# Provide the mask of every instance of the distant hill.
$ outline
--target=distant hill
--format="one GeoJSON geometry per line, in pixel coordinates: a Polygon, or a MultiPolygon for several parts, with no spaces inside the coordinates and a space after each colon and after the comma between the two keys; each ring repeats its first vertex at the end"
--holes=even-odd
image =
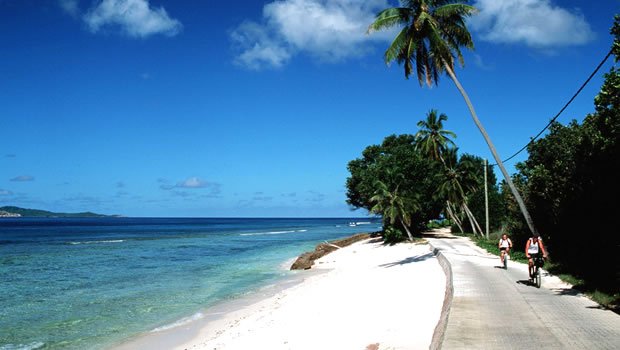
{"type": "Polygon", "coordinates": [[[12,206],[5,206],[0,208],[0,217],[61,217],[65,218],[76,217],[86,217],[90,218],[103,217],[111,217],[113,216],[100,214],[90,212],[72,213],[59,213],[42,210],[34,209],[29,209],[12,206]]]}

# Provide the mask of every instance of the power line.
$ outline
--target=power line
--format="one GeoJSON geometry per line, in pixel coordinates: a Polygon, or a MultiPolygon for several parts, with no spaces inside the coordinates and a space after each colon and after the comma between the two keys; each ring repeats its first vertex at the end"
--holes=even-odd
{"type": "MultiPolygon", "coordinates": [[[[529,142],[515,153],[502,162],[506,162],[510,160],[516,156],[524,150],[533,142],[554,122],[574,100],[596,74],[601,67],[612,54],[612,49],[609,52],[592,73],[572,97],[554,117],[550,121],[535,137],[531,138],[529,142]]],[[[496,163],[490,166],[497,166],[498,164],[496,163]]]]}

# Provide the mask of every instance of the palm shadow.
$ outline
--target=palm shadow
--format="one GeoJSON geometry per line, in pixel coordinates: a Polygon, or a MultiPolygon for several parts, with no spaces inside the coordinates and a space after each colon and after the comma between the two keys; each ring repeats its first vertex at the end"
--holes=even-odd
{"type": "Polygon", "coordinates": [[[424,261],[435,256],[432,252],[431,252],[424,255],[409,257],[405,259],[398,261],[390,263],[379,265],[379,266],[387,268],[402,265],[418,262],[424,261]]]}

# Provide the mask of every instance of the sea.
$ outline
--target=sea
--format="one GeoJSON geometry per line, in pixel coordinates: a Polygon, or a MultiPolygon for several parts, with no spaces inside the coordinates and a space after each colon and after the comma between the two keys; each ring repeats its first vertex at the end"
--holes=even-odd
{"type": "Polygon", "coordinates": [[[285,279],[293,272],[287,271],[294,258],[323,241],[346,237],[356,233],[380,231],[381,220],[353,218],[0,218],[0,350],[63,349],[106,349],[138,335],[170,329],[189,321],[199,319],[213,305],[238,298],[285,279]]]}

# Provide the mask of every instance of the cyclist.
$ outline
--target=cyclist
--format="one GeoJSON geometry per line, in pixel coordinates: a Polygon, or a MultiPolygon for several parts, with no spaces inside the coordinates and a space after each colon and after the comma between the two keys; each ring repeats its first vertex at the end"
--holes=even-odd
{"type": "Polygon", "coordinates": [[[509,254],[510,250],[512,247],[512,243],[510,239],[508,238],[506,234],[503,234],[501,238],[498,243],[498,247],[500,250],[500,260],[503,267],[505,257],[506,258],[509,258],[509,254]]]}
{"type": "Polygon", "coordinates": [[[542,241],[542,239],[537,236],[532,236],[534,237],[529,238],[526,244],[525,253],[528,259],[529,271],[529,276],[532,280],[532,275],[534,263],[534,259],[538,257],[542,254],[543,258],[547,259],[547,253],[542,241]]]}

